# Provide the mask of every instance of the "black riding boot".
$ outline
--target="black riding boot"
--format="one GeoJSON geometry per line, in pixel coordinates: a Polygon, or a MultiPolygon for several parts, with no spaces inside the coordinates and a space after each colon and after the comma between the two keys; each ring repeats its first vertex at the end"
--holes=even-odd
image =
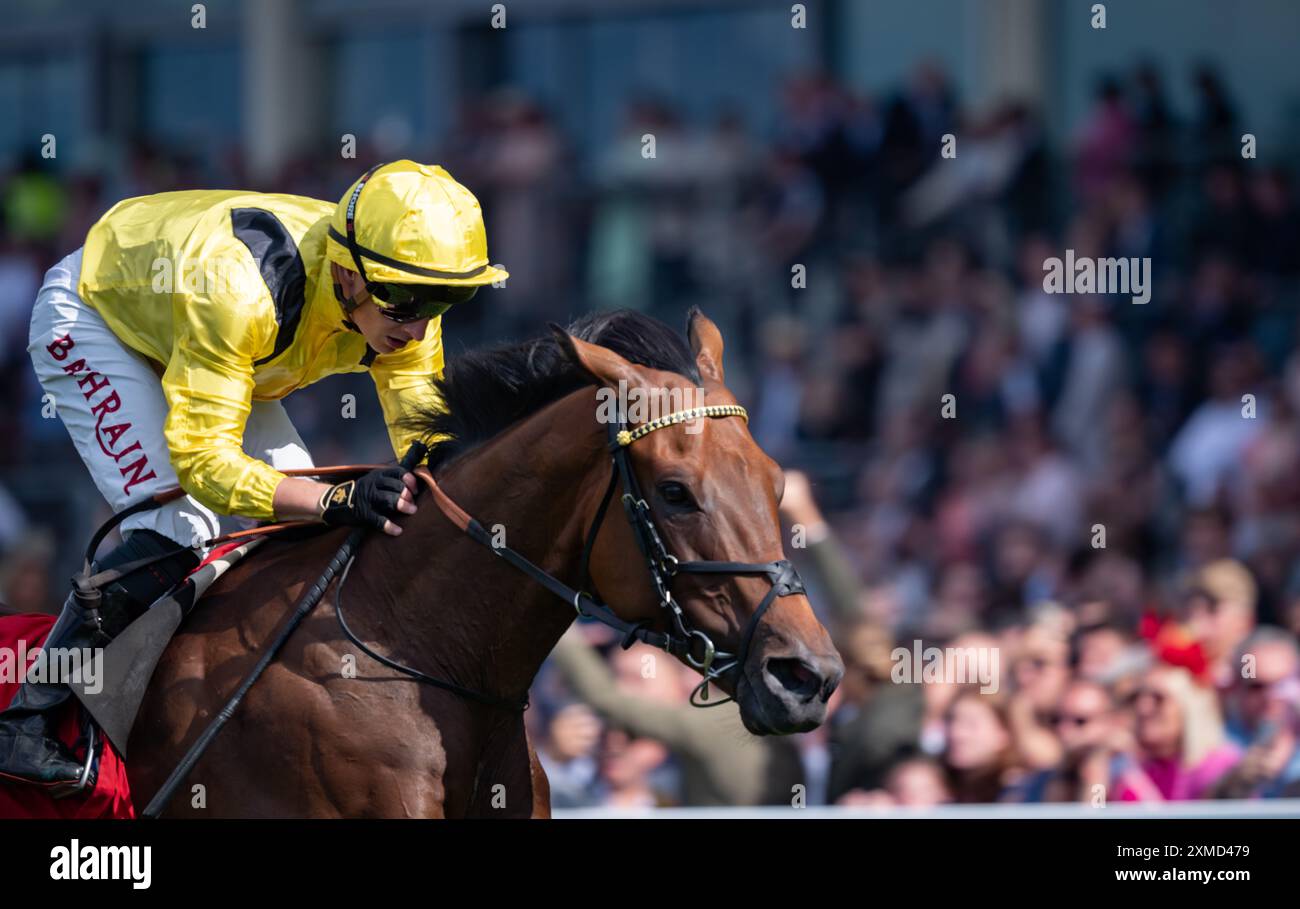
{"type": "MultiPolygon", "coordinates": [[[[86,612],[73,594],[69,596],[42,649],[102,648],[168,590],[186,576],[199,560],[195,554],[151,530],[137,530],[94,566],[98,572],[147,557],[171,552],[172,556],[136,570],[104,588],[98,613],[86,612]]],[[[55,708],[71,697],[71,690],[61,682],[35,683],[24,683],[7,708],[0,715],[0,781],[26,782],[58,789],[78,783],[84,767],[57,738],[50,726],[55,708]]]]}

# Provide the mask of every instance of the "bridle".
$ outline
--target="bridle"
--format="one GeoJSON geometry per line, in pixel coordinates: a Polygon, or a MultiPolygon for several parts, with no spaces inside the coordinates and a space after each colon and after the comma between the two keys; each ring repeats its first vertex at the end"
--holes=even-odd
{"type": "MultiPolygon", "coordinates": [[[[729,697],[708,704],[708,684],[745,665],[757,625],[777,597],[805,594],[804,584],[789,559],[758,563],[711,560],[682,561],[668,551],[631,465],[629,449],[634,442],[660,429],[705,418],[739,417],[749,422],[746,410],[738,405],[709,405],[678,411],[630,430],[622,423],[611,423],[609,448],[613,462],[610,480],[584,545],[579,580],[584,590],[589,582],[588,568],[591,552],[615,490],[620,480],[624,489],[621,502],[652,581],[660,607],[669,615],[670,629],[667,633],[651,633],[645,620],[628,625],[621,644],[626,649],[638,639],[683,659],[703,675],[700,684],[691,692],[690,703],[698,707],[718,706],[735,698],[729,697]],[[670,590],[675,577],[682,574],[766,575],[772,586],[746,624],[737,652],[721,651],[704,631],[694,628],[670,590]]],[[[579,614],[608,624],[613,611],[584,593],[572,601],[579,614]],[[587,598],[600,609],[584,612],[581,598],[587,598]]]]}
{"type": "MultiPolygon", "coordinates": [[[[749,417],[740,405],[711,405],[681,410],[631,429],[622,421],[609,423],[609,450],[612,462],[611,477],[583,546],[578,589],[568,586],[508,546],[498,544],[484,526],[458,506],[437,483],[425,466],[415,472],[429,489],[442,512],[469,537],[484,546],[574,608],[578,616],[598,621],[622,635],[621,645],[625,650],[639,641],[683,659],[703,676],[688,700],[695,707],[716,707],[735,699],[731,696],[707,704],[709,684],[744,666],[759,622],[777,598],[806,593],[803,581],[788,558],[761,563],[710,560],[682,561],[668,551],[631,465],[628,449],[634,442],[660,429],[705,418],[749,417]],[[643,556],[660,606],[668,615],[668,631],[654,631],[649,620],[628,622],[588,591],[590,555],[620,480],[623,487],[621,501],[638,546],[643,556]],[[681,574],[720,574],[766,576],[772,586],[747,622],[735,652],[720,650],[709,635],[694,627],[671,592],[673,580],[681,574]]],[[[354,636],[342,618],[341,589],[346,570],[336,592],[336,612],[346,634],[374,658],[415,678],[476,701],[516,710],[526,709],[528,700],[508,701],[425,675],[371,651],[354,636]]]]}

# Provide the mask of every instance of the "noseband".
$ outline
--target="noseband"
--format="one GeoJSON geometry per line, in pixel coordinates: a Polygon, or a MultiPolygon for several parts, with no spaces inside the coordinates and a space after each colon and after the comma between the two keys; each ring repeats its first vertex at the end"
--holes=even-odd
{"type": "MultiPolygon", "coordinates": [[[[445,515],[465,533],[573,607],[580,617],[596,620],[620,633],[624,650],[639,641],[677,656],[701,673],[702,680],[691,693],[690,704],[699,707],[718,706],[734,698],[706,703],[708,684],[733,671],[743,670],[757,626],[772,603],[779,597],[804,594],[806,588],[792,563],[786,559],[757,563],[710,560],[681,561],[668,551],[634,473],[628,449],[634,442],[659,429],[706,418],[748,417],[744,408],[737,405],[710,405],[678,411],[630,430],[623,422],[609,424],[609,450],[612,460],[611,477],[583,547],[578,589],[569,587],[508,546],[496,544],[486,529],[445,494],[426,467],[416,471],[445,515]],[[660,607],[668,613],[668,631],[652,631],[649,621],[627,622],[587,590],[590,581],[588,569],[596,539],[620,480],[623,486],[622,504],[651,578],[660,607]],[[681,574],[717,574],[766,576],[772,586],[747,622],[735,652],[720,650],[706,633],[694,627],[671,592],[673,580],[681,574]]],[[[420,679],[483,701],[484,696],[424,676],[420,679]]]]}

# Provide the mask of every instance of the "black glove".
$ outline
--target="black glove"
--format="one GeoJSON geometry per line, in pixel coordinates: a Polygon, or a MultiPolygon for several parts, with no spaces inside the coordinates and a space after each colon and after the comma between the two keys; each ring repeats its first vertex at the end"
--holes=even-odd
{"type": "Polygon", "coordinates": [[[322,495],[319,505],[324,522],[333,525],[350,525],[367,526],[383,530],[387,519],[399,517],[398,502],[406,486],[402,478],[409,471],[400,465],[374,469],[355,480],[350,480],[334,485],[322,495]]]}

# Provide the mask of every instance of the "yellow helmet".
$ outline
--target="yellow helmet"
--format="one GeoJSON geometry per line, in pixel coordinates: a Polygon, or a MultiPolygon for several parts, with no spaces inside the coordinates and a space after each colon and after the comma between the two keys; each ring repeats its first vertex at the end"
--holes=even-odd
{"type": "Polygon", "coordinates": [[[440,166],[401,160],[372,168],[351,186],[336,208],[328,231],[327,254],[329,260],[359,273],[369,286],[389,283],[478,287],[507,279],[508,273],[488,262],[485,230],[480,206],[475,196],[440,166]]]}

